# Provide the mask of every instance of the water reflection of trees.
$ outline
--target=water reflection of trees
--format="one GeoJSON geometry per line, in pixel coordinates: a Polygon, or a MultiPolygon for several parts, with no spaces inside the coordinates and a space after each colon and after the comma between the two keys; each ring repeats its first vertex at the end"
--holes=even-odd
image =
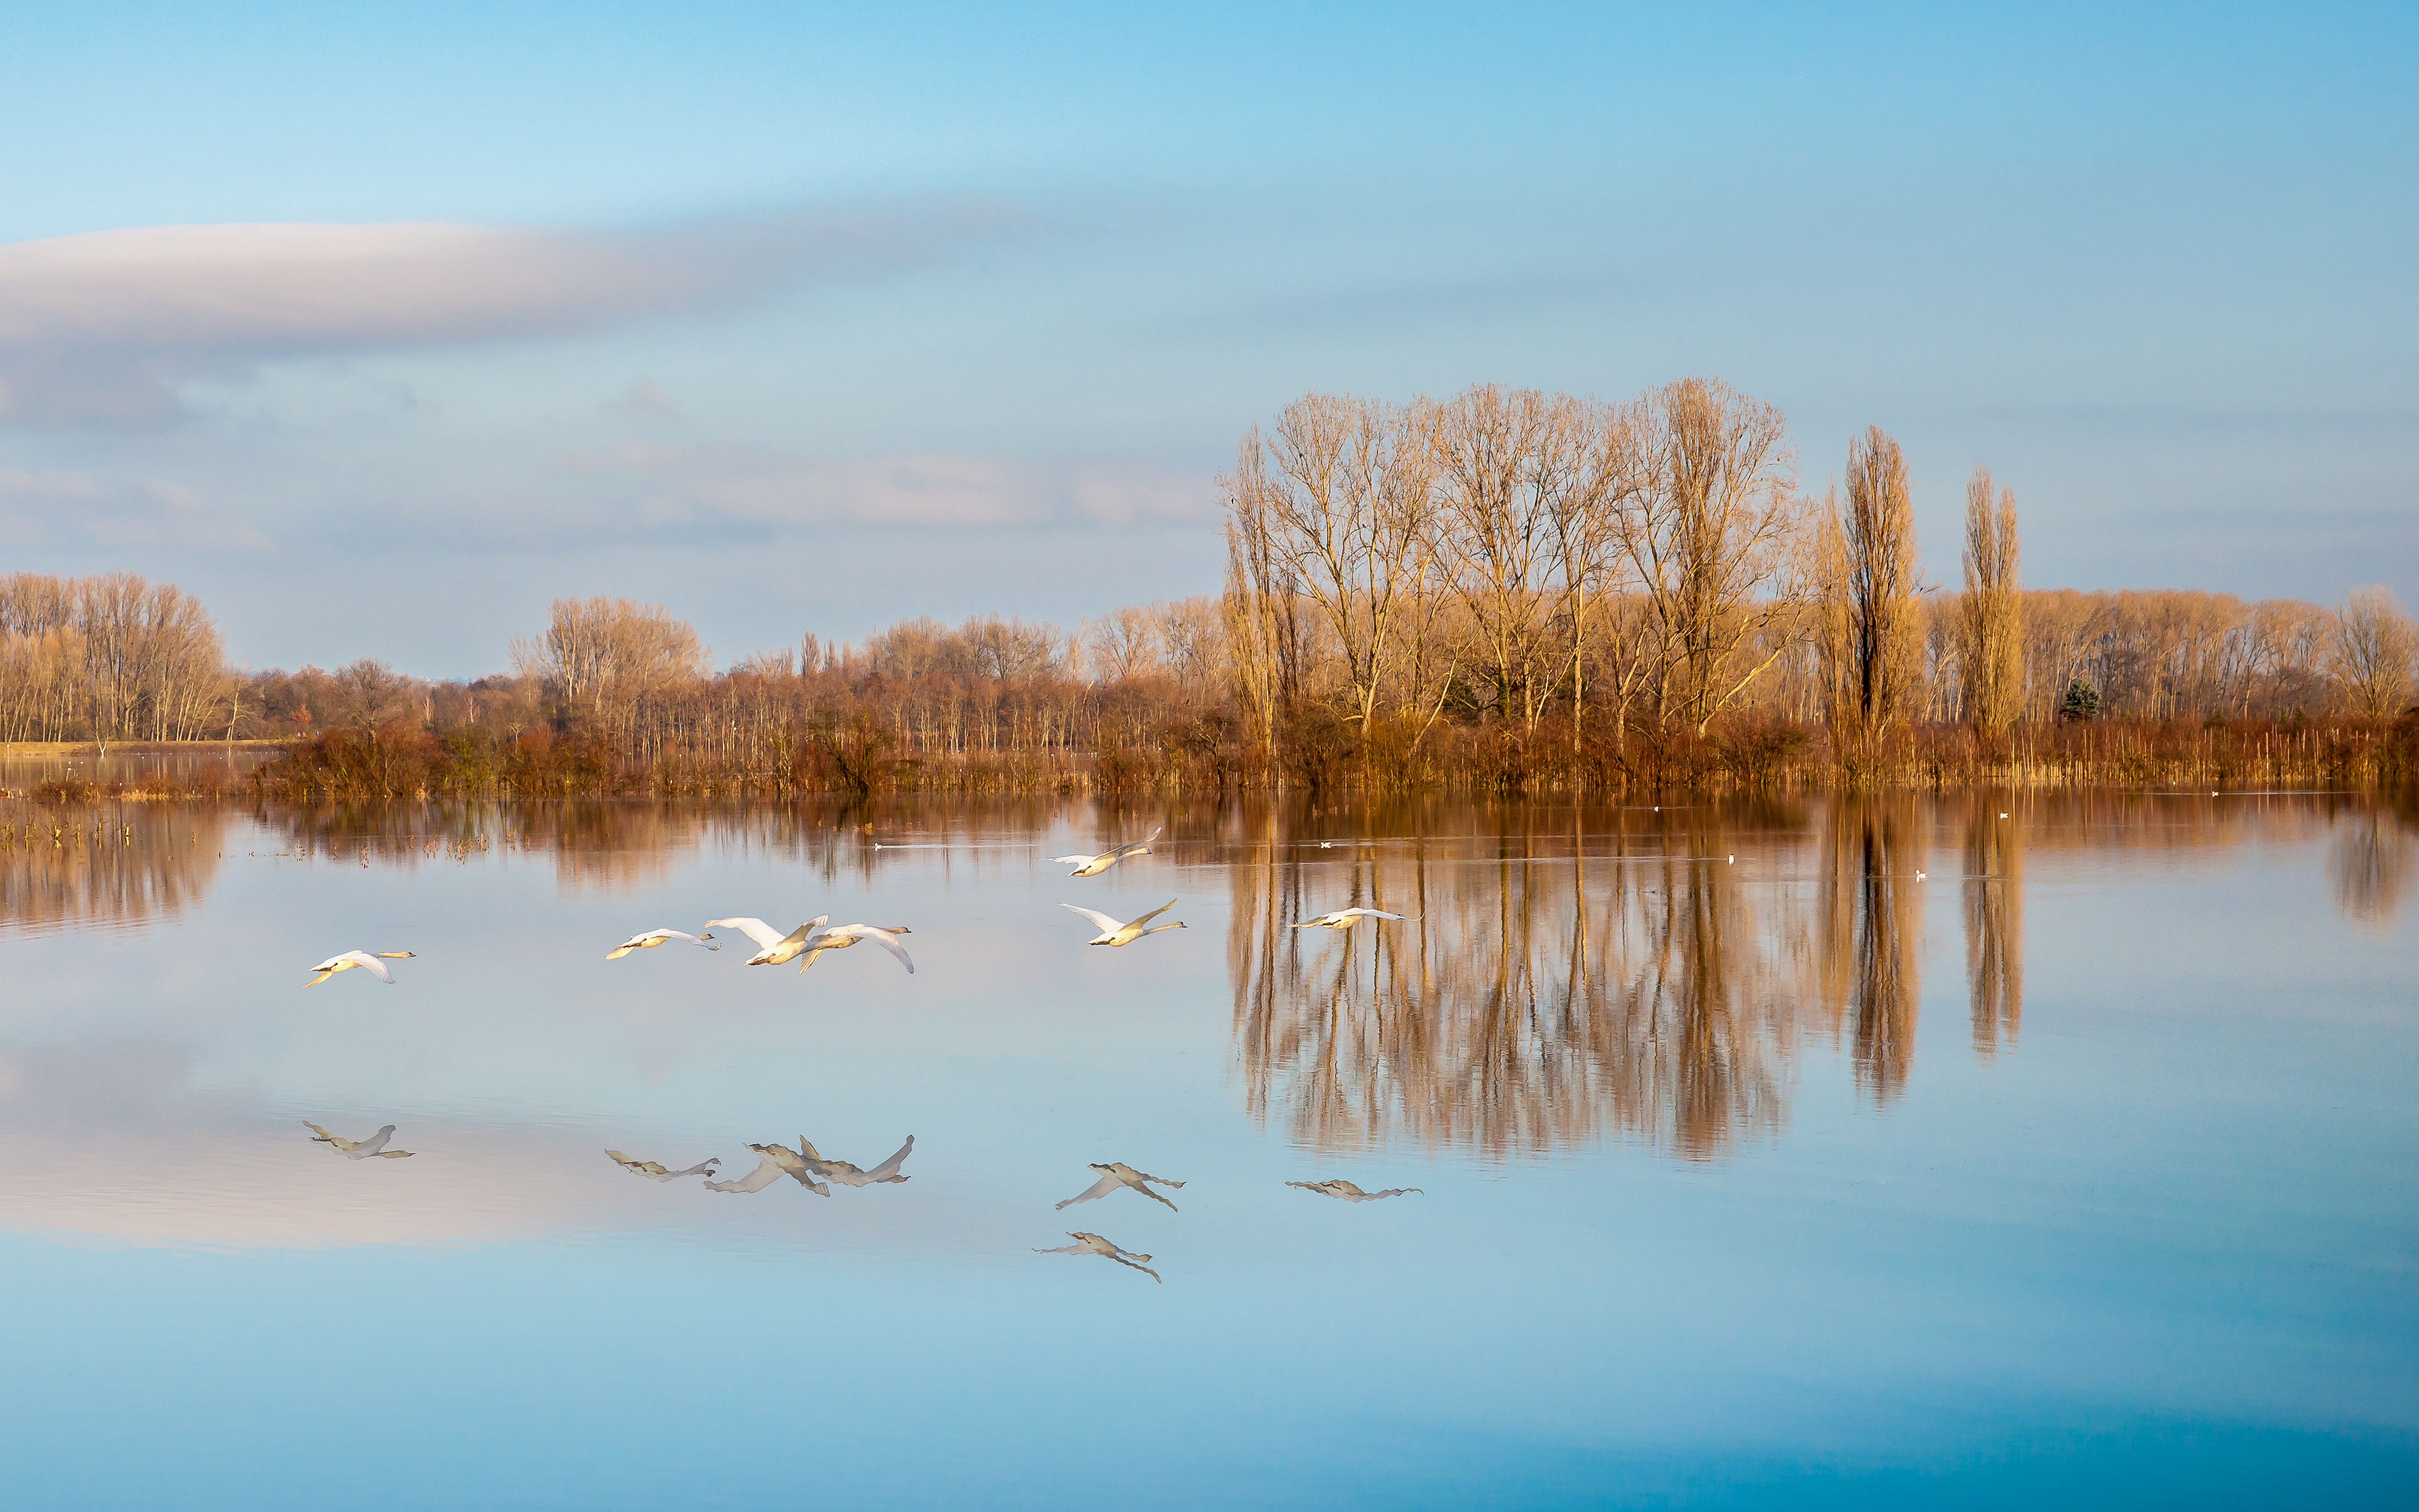
{"type": "Polygon", "coordinates": [[[1327,1150],[1404,1140],[1502,1153],[1541,1152],[1613,1132],[1651,1141],[1689,1158],[1718,1157],[1743,1135],[1779,1128],[1796,1031],[1785,939],[1757,918],[1747,878],[1759,874],[1769,897],[1771,870],[1744,872],[1724,858],[1737,848],[1718,810],[1674,810],[1641,825],[1613,814],[1504,816],[1493,832],[1377,842],[1348,861],[1287,846],[1272,810],[1263,812],[1229,872],[1234,903],[1229,946],[1238,1056],[1254,1116],[1283,1121],[1293,1139],[1327,1150]],[[1415,915],[1415,919],[1338,934],[1289,927],[1330,909],[1358,903],[1415,915]]]}
{"type": "Polygon", "coordinates": [[[2328,870],[2331,892],[2336,907],[2358,923],[2375,927],[2389,924],[2410,893],[2413,872],[2413,841],[2410,831],[2388,810],[2374,808],[2350,815],[2339,825],[2329,848],[2328,870]]]}
{"type": "Polygon", "coordinates": [[[1818,865],[1816,959],[1821,977],[1821,1000],[1832,1014],[1836,1034],[1843,1024],[1859,1088],[1879,1103],[1902,1095],[1913,1057],[1919,997],[1920,884],[1915,874],[1922,858],[1915,800],[1902,797],[1847,797],[1831,804],[1823,822],[1818,865]]]}
{"type": "Polygon", "coordinates": [[[2023,911],[2023,845],[2021,829],[2011,811],[1999,807],[2009,799],[1986,793],[1968,799],[1962,885],[1972,1043],[1978,1057],[1993,1057],[2001,1044],[2015,1045],[2021,1023],[2023,986],[2022,928],[2023,911]]]}
{"type": "Polygon", "coordinates": [[[88,805],[0,804],[0,926],[23,932],[71,924],[137,924],[177,914],[204,897],[221,864],[225,821],[223,810],[208,806],[104,802],[88,805]]]}

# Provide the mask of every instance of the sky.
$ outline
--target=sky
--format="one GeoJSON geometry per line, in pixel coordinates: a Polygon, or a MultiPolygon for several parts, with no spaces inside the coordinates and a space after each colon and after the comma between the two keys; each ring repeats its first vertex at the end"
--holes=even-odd
{"type": "Polygon", "coordinates": [[[1256,7],[770,6],[0,7],[10,62],[0,122],[0,571],[136,571],[202,595],[241,664],[336,666],[370,655],[427,677],[498,671],[556,596],[616,594],[668,605],[730,661],[813,634],[852,640],[901,616],[1003,613],[1069,625],[1119,604],[1216,590],[1222,569],[1217,480],[1243,430],[1312,390],[1407,399],[1490,381],[1622,399],[1685,375],[1714,374],[1786,412],[1809,488],[1840,475],[1851,435],[1878,423],[1907,449],[1927,577],[1953,586],[1964,479],[1980,464],[2017,493],[2033,587],[2182,587],[2330,600],[2370,581],[2419,597],[2419,12],[2405,7],[1256,7]]]}

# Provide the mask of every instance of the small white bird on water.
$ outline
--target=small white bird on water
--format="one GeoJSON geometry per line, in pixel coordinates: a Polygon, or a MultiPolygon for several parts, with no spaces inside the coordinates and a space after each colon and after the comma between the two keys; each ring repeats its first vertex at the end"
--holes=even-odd
{"type": "Polygon", "coordinates": [[[703,1184],[706,1189],[723,1192],[757,1193],[787,1174],[818,1196],[830,1196],[829,1187],[813,1180],[811,1168],[801,1154],[777,1143],[768,1145],[748,1144],[747,1148],[760,1155],[760,1165],[747,1176],[734,1180],[721,1181],[709,1179],[703,1184]]]}
{"type": "Polygon", "coordinates": [[[868,1185],[904,1182],[912,1178],[899,1172],[901,1165],[914,1149],[914,1135],[908,1136],[903,1146],[877,1166],[868,1170],[844,1161],[828,1160],[823,1157],[812,1144],[801,1135],[798,1143],[806,1165],[812,1173],[833,1182],[860,1188],[868,1185]]]}
{"type": "Polygon", "coordinates": [[[1168,903],[1124,924],[1104,914],[1063,903],[1057,905],[1089,919],[1102,933],[1087,944],[1123,947],[1148,934],[1172,929],[1182,929],[1187,927],[1181,920],[1145,929],[1148,921],[1175,906],[1178,900],[1172,898],[1168,903]]]}
{"type": "Polygon", "coordinates": [[[414,958],[414,953],[409,951],[371,953],[360,950],[351,950],[331,958],[311,968],[316,974],[305,985],[314,987],[337,973],[358,967],[367,970],[386,983],[393,985],[394,978],[383,961],[414,958]]]}
{"type": "Polygon", "coordinates": [[[358,1142],[337,1135],[309,1120],[300,1120],[314,1131],[313,1142],[327,1144],[348,1159],[356,1161],[373,1157],[391,1159],[410,1157],[414,1152],[384,1149],[395,1132],[396,1126],[391,1124],[380,1127],[374,1135],[358,1142]]]}
{"type": "Polygon", "coordinates": [[[1155,1183],[1174,1188],[1182,1188],[1183,1181],[1159,1178],[1139,1171],[1123,1162],[1089,1164],[1088,1168],[1102,1174],[1095,1183],[1085,1191],[1055,1205],[1055,1211],[1070,1205],[1100,1198],[1122,1187],[1130,1188],[1178,1211],[1177,1205],[1144,1183],[1155,1183]]]}
{"type": "Polygon", "coordinates": [[[713,950],[720,949],[710,934],[700,936],[667,928],[659,928],[632,936],[608,953],[607,960],[617,960],[638,949],[655,949],[671,940],[679,940],[713,950]]]}
{"type": "Polygon", "coordinates": [[[1106,871],[1123,859],[1150,854],[1150,844],[1164,829],[1161,825],[1143,841],[1125,843],[1095,856],[1070,855],[1051,858],[1054,862],[1075,865],[1078,869],[1070,874],[1072,878],[1095,875],[1106,871]]]}
{"type": "Polygon", "coordinates": [[[1375,1192],[1364,1191],[1347,1179],[1329,1179],[1317,1181],[1287,1181],[1287,1185],[1301,1188],[1324,1196],[1343,1200],[1360,1202],[1393,1197],[1410,1193],[1424,1193],[1423,1189],[1413,1188],[1388,1189],[1375,1192]]]}
{"type": "Polygon", "coordinates": [[[657,1162],[637,1160],[618,1150],[609,1149],[605,1151],[611,1160],[625,1169],[659,1182],[667,1181],[693,1175],[712,1176],[720,1163],[718,1158],[713,1158],[681,1170],[670,1170],[657,1162]]]}
{"type": "Polygon", "coordinates": [[[1163,1282],[1158,1273],[1143,1263],[1152,1258],[1150,1255],[1124,1251],[1115,1243],[1100,1235],[1077,1231],[1069,1231],[1069,1237],[1078,1242],[1074,1245],[1051,1248],[1036,1248],[1034,1253],[1084,1255],[1097,1255],[1150,1274],[1156,1282],[1163,1282]]]}
{"type": "Polygon", "coordinates": [[[1347,930],[1363,918],[1390,920],[1401,920],[1410,917],[1370,908],[1355,907],[1329,913],[1318,918],[1293,925],[1295,929],[1320,928],[1335,930],[1347,930]]]}

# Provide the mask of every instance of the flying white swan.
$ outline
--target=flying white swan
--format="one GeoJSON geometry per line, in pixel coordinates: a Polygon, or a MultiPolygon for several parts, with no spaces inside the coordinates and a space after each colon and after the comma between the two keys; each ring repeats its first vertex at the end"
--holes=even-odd
{"type": "Polygon", "coordinates": [[[1087,1167],[1102,1174],[1095,1183],[1085,1191],[1055,1205],[1055,1210],[1062,1210],[1067,1206],[1102,1197],[1122,1187],[1127,1187],[1179,1211],[1175,1204],[1144,1183],[1154,1182],[1173,1188],[1182,1188],[1183,1181],[1159,1178],[1139,1171],[1123,1162],[1107,1163],[1091,1163],[1087,1167]]]}
{"type": "Polygon", "coordinates": [[[394,979],[390,969],[383,964],[384,960],[414,958],[414,953],[408,951],[374,953],[358,950],[351,950],[330,958],[311,969],[316,973],[305,985],[316,986],[336,973],[358,967],[365,969],[388,984],[393,984],[394,979]]]}
{"type": "Polygon", "coordinates": [[[905,1144],[879,1165],[869,1170],[846,1162],[824,1159],[810,1142],[801,1135],[799,1145],[809,1169],[830,1181],[860,1188],[868,1185],[904,1182],[912,1178],[899,1172],[901,1165],[914,1149],[914,1136],[908,1136],[905,1144]]]}
{"type": "Polygon", "coordinates": [[[1354,907],[1330,913],[1292,926],[1297,929],[1318,928],[1336,930],[1348,930],[1363,918],[1392,920],[1401,920],[1409,917],[1370,908],[1354,907]]]}
{"type": "Polygon", "coordinates": [[[916,969],[914,963],[896,936],[912,932],[905,926],[877,927],[859,923],[816,929],[805,941],[799,969],[802,974],[824,951],[850,948],[862,940],[871,940],[895,956],[912,976],[916,969]]]}
{"type": "Polygon", "coordinates": [[[715,1157],[681,1170],[670,1170],[658,1162],[636,1160],[618,1150],[609,1149],[605,1151],[611,1160],[629,1171],[661,1182],[695,1175],[713,1176],[720,1162],[715,1157]]]}
{"type": "Polygon", "coordinates": [[[760,1165],[747,1176],[734,1180],[721,1181],[709,1179],[702,1184],[710,1191],[757,1193],[787,1174],[819,1196],[829,1196],[829,1187],[813,1180],[811,1168],[799,1153],[777,1143],[768,1145],[748,1144],[747,1148],[760,1155],[760,1165]]]}
{"type": "Polygon", "coordinates": [[[633,936],[608,953],[607,960],[617,960],[637,949],[655,949],[671,940],[679,940],[713,950],[720,949],[710,934],[701,936],[666,928],[658,928],[633,936]]]}
{"type": "Polygon", "coordinates": [[[357,1161],[367,1158],[409,1158],[414,1152],[384,1149],[395,1132],[396,1126],[391,1124],[383,1126],[373,1135],[361,1141],[355,1141],[337,1135],[308,1120],[300,1120],[314,1132],[313,1142],[327,1144],[348,1159],[357,1161]]]}
{"type": "Polygon", "coordinates": [[[707,922],[707,929],[729,927],[740,930],[760,947],[759,952],[747,962],[747,965],[782,964],[794,958],[805,949],[807,937],[828,921],[828,915],[808,920],[785,935],[755,917],[715,919],[707,922]]]}
{"type": "Polygon", "coordinates": [[[1178,900],[1172,898],[1169,903],[1129,922],[1122,923],[1104,914],[1063,903],[1057,905],[1089,919],[1102,933],[1087,944],[1121,947],[1130,944],[1147,934],[1187,927],[1181,920],[1147,929],[1148,921],[1175,906],[1178,900]]]}
{"type": "Polygon", "coordinates": [[[1085,1255],[1097,1255],[1150,1274],[1156,1282],[1163,1282],[1158,1273],[1144,1263],[1153,1257],[1149,1255],[1124,1251],[1112,1242],[1100,1235],[1077,1231],[1069,1231],[1069,1236],[1078,1242],[1074,1245],[1051,1248],[1035,1248],[1035,1253],[1085,1255]]]}
{"type": "Polygon", "coordinates": [[[1078,869],[1070,874],[1072,878],[1095,875],[1106,871],[1121,860],[1133,856],[1150,854],[1150,844],[1164,829],[1161,825],[1144,840],[1120,845],[1095,856],[1070,855],[1051,858],[1054,862],[1075,865],[1078,869]]]}
{"type": "Polygon", "coordinates": [[[871,939],[896,956],[912,975],[915,964],[895,936],[912,932],[902,925],[885,929],[857,923],[827,928],[828,914],[808,920],[784,936],[757,918],[736,918],[708,921],[708,928],[730,927],[739,929],[760,946],[760,951],[746,964],[752,965],[778,965],[803,956],[799,968],[802,973],[823,951],[849,948],[862,939],[871,939]]]}
{"type": "Polygon", "coordinates": [[[1365,1192],[1348,1180],[1331,1179],[1317,1181],[1287,1181],[1286,1185],[1302,1188],[1323,1196],[1348,1201],[1359,1202],[1393,1197],[1410,1193],[1421,1193],[1424,1189],[1412,1188],[1390,1189],[1374,1192],[1365,1192]]]}

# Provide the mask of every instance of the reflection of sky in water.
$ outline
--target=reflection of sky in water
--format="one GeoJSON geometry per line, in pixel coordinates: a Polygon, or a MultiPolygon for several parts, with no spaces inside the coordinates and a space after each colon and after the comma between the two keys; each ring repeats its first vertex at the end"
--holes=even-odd
{"type": "Polygon", "coordinates": [[[1344,855],[1298,842],[1356,835],[1363,816],[1177,808],[1161,855],[1078,883],[1036,858],[1148,829],[1069,808],[877,817],[876,835],[959,845],[877,853],[822,813],[678,816],[638,806],[278,822],[129,810],[114,850],[6,853],[0,1079],[0,1257],[22,1302],[1,1324],[0,1456],[31,1504],[809,1504],[1027,1503],[1084,1489],[1155,1503],[1787,1502],[2376,1500],[2411,1487],[2419,1458],[2419,1121],[2409,826],[2396,815],[2280,801],[2026,799],[1991,802],[1703,806],[1666,813],[1421,806],[1365,816],[1384,844],[1344,855]],[[602,960],[632,930],[747,912],[785,925],[820,913],[914,926],[915,977],[871,948],[827,956],[805,977],[683,947],[602,960]],[[871,1165],[913,1134],[906,1184],[728,1195],[631,1176],[601,1152],[750,1170],[746,1142],[811,1138],[825,1155],[871,1165]],[[1098,950],[1060,899],[1130,918],[1176,895],[1190,930],[1098,950]],[[1171,1211],[1130,1192],[1053,1212],[1115,1158],[1186,1181],[1171,1211]],[[354,972],[304,991],[311,963],[352,948],[419,950],[391,989],[354,972]],[[1077,1227],[1148,1255],[1167,1285],[1094,1258],[1031,1255],[1077,1227]],[[311,1142],[304,1118],[357,1138],[390,1121],[411,1160],[347,1162],[311,1142]],[[1373,899],[1419,919],[1338,937],[1285,923],[1373,899]],[[1329,1174],[1426,1195],[1346,1205],[1282,1185],[1329,1174]]]}

